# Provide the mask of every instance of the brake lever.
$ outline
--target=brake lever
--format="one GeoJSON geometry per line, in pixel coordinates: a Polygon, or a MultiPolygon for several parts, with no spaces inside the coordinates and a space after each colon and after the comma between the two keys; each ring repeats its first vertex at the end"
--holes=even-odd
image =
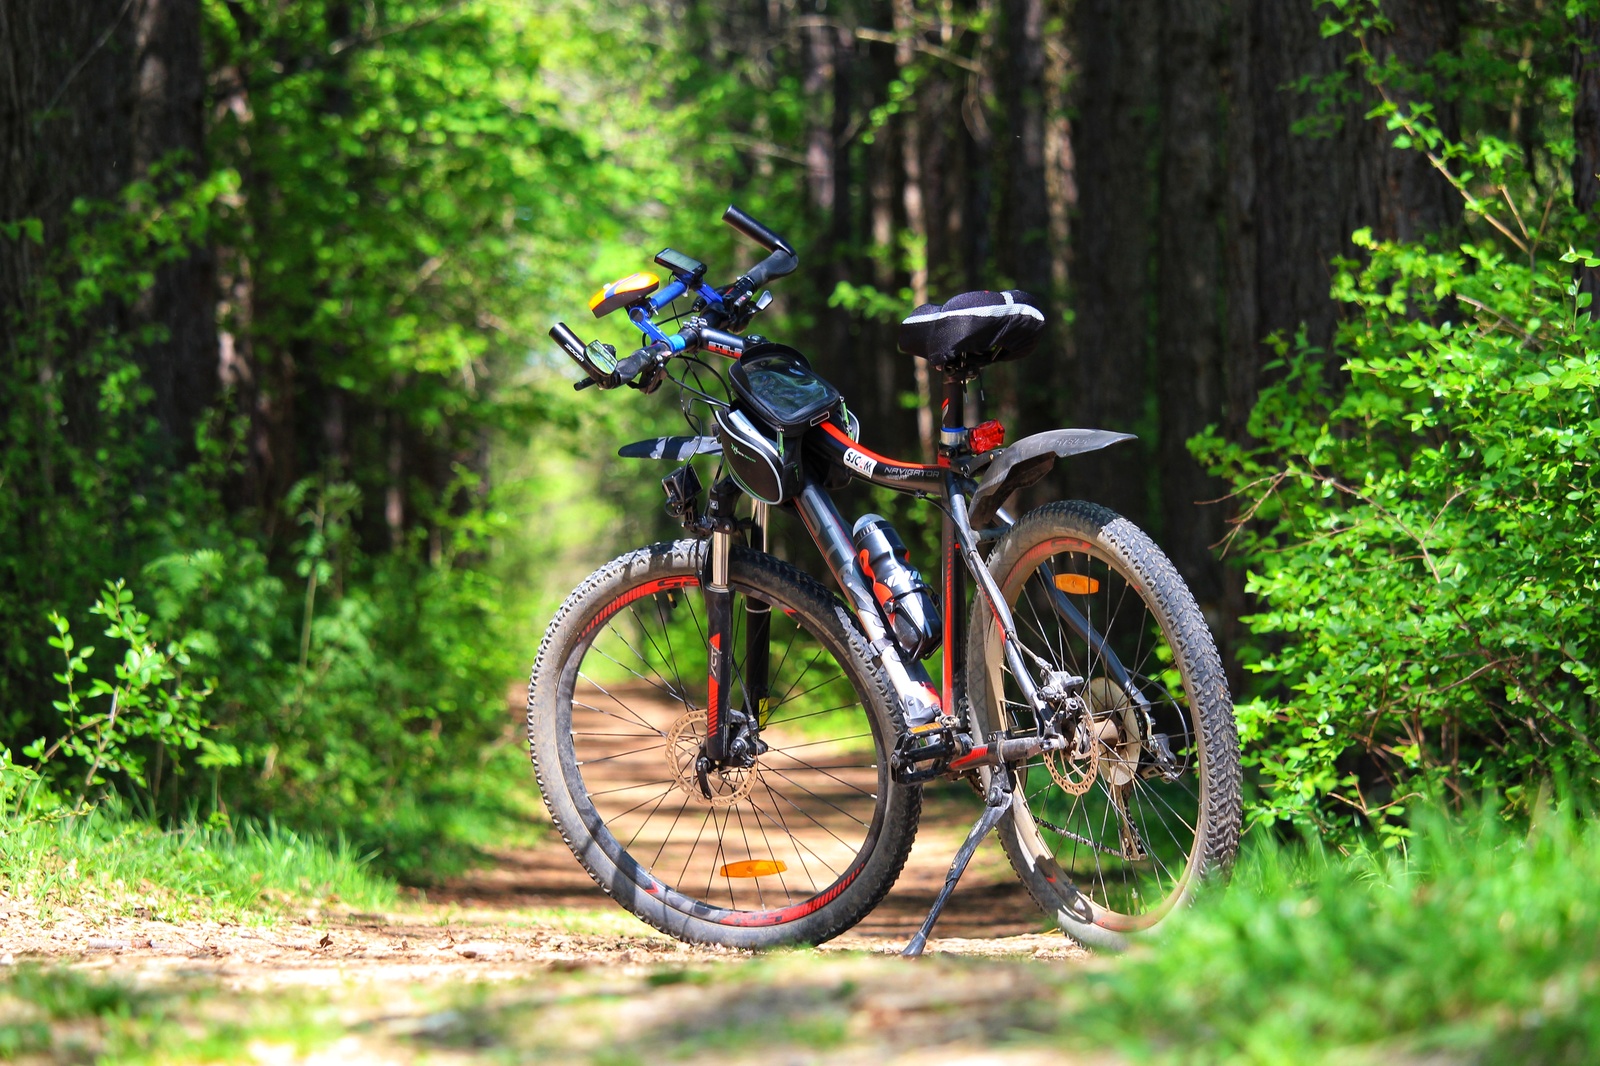
{"type": "Polygon", "coordinates": [[[646,378],[634,385],[641,393],[648,395],[656,392],[667,377],[666,366],[665,362],[659,362],[646,378]]]}

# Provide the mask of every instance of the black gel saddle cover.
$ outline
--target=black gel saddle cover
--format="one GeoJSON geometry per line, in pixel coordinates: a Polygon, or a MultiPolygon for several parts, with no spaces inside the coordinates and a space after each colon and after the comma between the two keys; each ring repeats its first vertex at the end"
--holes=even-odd
{"type": "Polygon", "coordinates": [[[933,367],[940,370],[979,369],[998,361],[1022,358],[1035,350],[1046,321],[1036,299],[1021,290],[965,292],[941,304],[924,304],[901,322],[898,347],[905,353],[928,360],[933,367]]]}

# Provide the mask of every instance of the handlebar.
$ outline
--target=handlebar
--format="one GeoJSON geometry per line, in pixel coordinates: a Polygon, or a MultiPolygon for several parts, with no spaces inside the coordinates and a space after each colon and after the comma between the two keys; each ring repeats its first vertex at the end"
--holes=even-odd
{"type": "Polygon", "coordinates": [[[735,205],[730,204],[723,214],[723,220],[756,243],[775,253],[781,251],[797,260],[797,256],[793,248],[781,237],[735,205]]]}
{"type": "Polygon", "coordinates": [[[616,383],[610,387],[626,383],[633,383],[640,373],[660,360],[662,362],[672,354],[672,346],[658,343],[637,350],[619,364],[614,373],[616,383]]]}
{"type": "Polygon", "coordinates": [[[769,255],[721,292],[702,283],[704,265],[668,248],[657,254],[656,261],[674,271],[674,279],[642,304],[631,307],[630,316],[647,337],[656,336],[657,342],[640,348],[618,363],[612,346],[597,341],[586,345],[565,323],[558,322],[548,333],[584,371],[587,377],[573,386],[579,390],[596,385],[609,390],[631,383],[649,393],[660,383],[666,363],[676,352],[701,349],[736,358],[743,352],[744,340],[728,330],[742,330],[752,315],[767,305],[763,299],[750,303],[750,297],[765,284],[792,273],[798,266],[798,255],[786,240],[732,203],[723,214],[723,220],[768,251],[769,255]],[[665,335],[652,321],[654,314],[693,288],[704,297],[705,319],[675,335],[665,335]]]}
{"type": "Polygon", "coordinates": [[[730,204],[723,214],[723,219],[740,232],[769,251],[770,255],[729,286],[726,297],[729,303],[736,304],[769,282],[792,273],[798,267],[798,255],[784,239],[736,206],[730,204]]]}

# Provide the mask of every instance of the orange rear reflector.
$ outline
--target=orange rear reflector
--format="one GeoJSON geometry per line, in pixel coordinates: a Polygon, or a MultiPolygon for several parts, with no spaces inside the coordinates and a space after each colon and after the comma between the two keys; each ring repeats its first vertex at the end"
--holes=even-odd
{"type": "Polygon", "coordinates": [[[1059,590],[1072,594],[1081,595],[1093,594],[1098,591],[1100,584],[1098,580],[1091,577],[1075,574],[1057,574],[1054,579],[1054,583],[1059,590]]]}
{"type": "Polygon", "coordinates": [[[786,864],[780,860],[746,860],[725,865],[719,871],[721,875],[727,878],[753,878],[772,875],[784,872],[787,868],[786,864]]]}

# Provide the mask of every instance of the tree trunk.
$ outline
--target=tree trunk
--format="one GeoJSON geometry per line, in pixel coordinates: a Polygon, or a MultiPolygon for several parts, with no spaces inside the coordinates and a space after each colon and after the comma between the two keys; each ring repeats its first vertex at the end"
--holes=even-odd
{"type": "MultiPolygon", "coordinates": [[[[1075,154],[1079,202],[1074,260],[1076,304],[1074,425],[1148,434],[1144,402],[1150,385],[1153,152],[1157,96],[1154,0],[1081,0],[1078,9],[1078,49],[1083,67],[1075,154]]],[[[1100,501],[1143,525],[1148,517],[1150,459],[1154,442],[1144,438],[1065,465],[1067,492],[1100,501]]]]}
{"type": "MultiPolygon", "coordinates": [[[[201,38],[200,0],[140,0],[135,4],[136,92],[133,116],[133,170],[138,177],[148,177],[160,166],[198,177],[205,172],[204,104],[206,87],[201,38]]],[[[219,376],[216,312],[215,260],[208,246],[199,246],[182,259],[158,267],[153,286],[139,305],[140,316],[163,326],[166,339],[138,353],[145,377],[154,394],[154,412],[177,459],[192,458],[195,426],[217,397],[219,376]]]]}
{"type": "MultiPolygon", "coordinates": [[[[930,232],[923,181],[923,119],[919,100],[913,97],[902,112],[899,124],[902,174],[901,191],[906,230],[910,239],[908,270],[912,307],[929,303],[928,265],[930,232]]],[[[913,372],[918,403],[916,422],[920,457],[923,462],[933,462],[935,442],[930,371],[926,360],[914,360],[913,372]]],[[[894,7],[897,67],[901,77],[906,79],[915,58],[914,39],[917,33],[913,0],[896,0],[894,7]]]]}
{"type": "Polygon", "coordinates": [[[1050,103],[1051,86],[1047,86],[1046,1],[1042,0],[1004,0],[1001,6],[1004,44],[1000,126],[1004,133],[1005,196],[997,227],[1001,234],[996,265],[1001,275],[1041,300],[1046,316],[1046,332],[1027,366],[1013,372],[1030,387],[1017,389],[1018,434],[1061,426],[1072,418],[1071,388],[1072,352],[1069,339],[1059,324],[1065,250],[1051,238],[1064,235],[1065,205],[1052,204],[1051,187],[1060,170],[1061,160],[1051,155],[1052,139],[1050,103]]]}
{"type": "Polygon", "coordinates": [[[1156,340],[1157,451],[1160,480],[1160,541],[1210,618],[1221,620],[1224,582],[1211,548],[1226,531],[1222,507],[1214,502],[1225,493],[1189,453],[1186,442],[1222,416],[1222,338],[1220,318],[1222,197],[1221,192],[1223,27],[1224,7],[1221,0],[1163,0],[1161,24],[1161,151],[1157,241],[1156,340]]]}
{"type": "MultiPolygon", "coordinates": [[[[1573,61],[1573,78],[1575,93],[1573,120],[1575,153],[1572,172],[1574,208],[1587,221],[1590,240],[1586,251],[1600,251],[1600,240],[1594,236],[1600,233],[1600,17],[1589,15],[1576,19],[1573,61]]],[[[1597,313],[1596,303],[1600,303],[1600,268],[1587,268],[1580,264],[1577,273],[1580,291],[1591,294],[1590,314],[1597,313]]]]}
{"type": "MultiPolygon", "coordinates": [[[[1325,349],[1331,342],[1339,310],[1329,296],[1332,258],[1356,253],[1349,238],[1356,229],[1370,226],[1378,238],[1409,240],[1453,226],[1461,212],[1457,195],[1420,152],[1394,148],[1392,133],[1365,115],[1377,101],[1369,86],[1320,115],[1314,98],[1291,87],[1298,78],[1323,79],[1341,72],[1352,46],[1348,38],[1323,38],[1320,13],[1310,5],[1279,0],[1244,0],[1234,11],[1230,135],[1228,292],[1227,433],[1240,440],[1259,389],[1262,365],[1274,355],[1264,339],[1275,331],[1291,335],[1304,324],[1308,343],[1325,349]]],[[[1395,32],[1373,38],[1374,53],[1420,69],[1436,54],[1456,48],[1460,27],[1453,0],[1392,0],[1383,6],[1395,32]]],[[[1442,99],[1438,116],[1447,133],[1454,134],[1454,110],[1442,99]]]]}

